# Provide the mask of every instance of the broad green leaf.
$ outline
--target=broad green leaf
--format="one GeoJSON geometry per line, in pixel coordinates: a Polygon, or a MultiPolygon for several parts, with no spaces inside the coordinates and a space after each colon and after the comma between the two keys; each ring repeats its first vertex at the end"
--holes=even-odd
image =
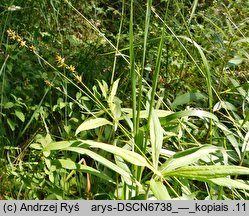
{"type": "Polygon", "coordinates": [[[209,112],[201,110],[188,110],[184,111],[176,112],[165,117],[160,120],[162,123],[163,124],[168,123],[170,121],[178,119],[183,117],[190,116],[195,116],[201,118],[206,118],[211,119],[217,122],[219,121],[217,117],[213,114],[209,112]]]}
{"type": "Polygon", "coordinates": [[[90,145],[90,147],[103,149],[104,150],[122,158],[127,161],[135,165],[140,166],[145,166],[150,167],[150,166],[147,161],[144,157],[135,152],[130,151],[119,147],[104,143],[94,141],[90,140],[79,140],[83,143],[90,145]]]}
{"type": "Polygon", "coordinates": [[[67,159],[61,159],[52,161],[52,164],[56,164],[58,168],[58,163],[62,167],[66,169],[73,170],[79,170],[86,173],[97,176],[103,179],[109,181],[107,182],[115,183],[115,181],[105,174],[101,172],[100,171],[88,166],[76,163],[70,159],[69,158],[67,159]]]}
{"type": "Polygon", "coordinates": [[[153,166],[157,169],[159,161],[160,151],[162,147],[163,141],[163,130],[160,124],[160,122],[153,109],[152,111],[152,115],[150,125],[150,138],[152,150],[152,156],[153,166]]]}
{"type": "Polygon", "coordinates": [[[181,152],[179,152],[175,154],[164,163],[160,168],[161,171],[164,176],[164,173],[174,170],[178,168],[186,166],[195,162],[207,155],[211,153],[213,153],[220,149],[220,148],[210,145],[205,145],[201,147],[199,147],[191,148],[181,152]]]}
{"type": "Polygon", "coordinates": [[[172,109],[175,109],[177,106],[191,103],[192,102],[200,100],[207,99],[207,96],[205,94],[198,92],[193,93],[191,92],[187,92],[187,93],[180,95],[178,95],[171,105],[172,109]]]}
{"type": "Polygon", "coordinates": [[[244,190],[249,190],[249,185],[243,182],[244,181],[229,179],[231,178],[215,178],[211,179],[206,180],[210,182],[211,182],[220,186],[222,186],[236,188],[244,190]]]}
{"type": "Polygon", "coordinates": [[[88,156],[97,161],[103,165],[114,171],[124,177],[124,180],[127,179],[131,180],[128,183],[127,181],[128,185],[130,182],[131,181],[136,182],[134,183],[140,186],[141,186],[140,183],[134,180],[130,173],[128,173],[124,170],[109,160],[108,160],[100,155],[90,150],[79,147],[68,147],[63,150],[69,151],[76,152],[76,153],[88,155],[88,156]]]}
{"type": "Polygon", "coordinates": [[[155,196],[158,200],[171,200],[171,198],[166,187],[165,186],[161,181],[156,181],[153,179],[151,179],[150,182],[151,189],[155,196]]]}
{"type": "Polygon", "coordinates": [[[164,171],[163,174],[165,177],[167,176],[184,177],[194,179],[218,178],[233,175],[249,175],[249,168],[245,167],[238,166],[220,165],[211,165],[207,166],[190,166],[182,167],[178,169],[171,171],[164,171]]]}
{"type": "Polygon", "coordinates": [[[112,125],[112,123],[104,118],[98,118],[94,119],[89,119],[83,122],[77,129],[75,135],[76,133],[76,135],[82,131],[93,129],[109,124],[110,125],[112,125]]]}
{"type": "Polygon", "coordinates": [[[23,123],[25,120],[25,116],[24,116],[23,112],[16,110],[15,109],[15,114],[23,123]]]}

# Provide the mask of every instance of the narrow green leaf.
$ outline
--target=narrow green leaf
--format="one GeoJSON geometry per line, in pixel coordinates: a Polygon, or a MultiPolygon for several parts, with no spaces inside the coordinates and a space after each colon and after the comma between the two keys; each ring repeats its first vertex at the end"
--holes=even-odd
{"type": "Polygon", "coordinates": [[[169,122],[170,121],[178,119],[183,117],[190,116],[195,116],[201,118],[206,118],[211,119],[217,122],[219,122],[218,118],[213,114],[209,112],[201,110],[188,110],[184,111],[176,112],[165,117],[161,119],[162,124],[165,124],[169,122]]]}
{"type": "Polygon", "coordinates": [[[229,179],[231,178],[216,178],[212,179],[208,179],[208,181],[218,185],[221,186],[229,187],[245,190],[249,190],[249,185],[245,183],[244,182],[244,181],[229,179]]]}
{"type": "Polygon", "coordinates": [[[220,165],[211,165],[209,166],[192,166],[182,167],[178,169],[171,171],[164,171],[163,174],[165,176],[173,176],[191,178],[191,179],[214,178],[224,177],[232,175],[249,175],[249,168],[245,167],[238,166],[220,165]]]}
{"type": "Polygon", "coordinates": [[[171,198],[166,187],[165,186],[161,181],[156,181],[153,179],[151,179],[150,182],[151,189],[155,196],[158,200],[171,200],[171,198]]]}
{"type": "Polygon", "coordinates": [[[88,130],[100,127],[108,124],[111,125],[112,125],[112,123],[104,118],[98,118],[94,119],[89,119],[83,122],[77,129],[75,135],[76,135],[82,131],[88,130]]]}
{"type": "Polygon", "coordinates": [[[188,22],[188,24],[190,24],[192,19],[195,15],[197,6],[199,2],[197,1],[199,0],[194,0],[192,4],[192,7],[190,8],[192,8],[190,16],[188,22]]]}
{"type": "Polygon", "coordinates": [[[218,147],[210,145],[204,145],[204,146],[192,148],[189,149],[175,154],[164,163],[160,168],[163,174],[172,170],[174,170],[181,167],[186,166],[195,162],[207,155],[211,153],[213,153],[220,149],[218,147]]]}
{"type": "MultiPolygon", "coordinates": [[[[167,116],[173,113],[172,111],[164,110],[154,109],[156,110],[154,110],[157,115],[159,118],[167,116]]],[[[122,108],[122,112],[127,113],[127,115],[125,115],[129,118],[132,118],[132,109],[128,108],[122,108]]],[[[147,120],[148,116],[148,111],[146,110],[142,110],[141,112],[140,110],[140,116],[138,117],[142,118],[146,118],[147,120]]]]}

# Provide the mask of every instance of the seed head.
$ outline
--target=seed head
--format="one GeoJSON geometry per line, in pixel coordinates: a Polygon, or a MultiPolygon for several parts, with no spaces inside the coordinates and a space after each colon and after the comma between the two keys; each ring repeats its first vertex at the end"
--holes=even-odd
{"type": "Polygon", "coordinates": [[[8,37],[9,37],[14,40],[16,39],[18,35],[15,33],[16,32],[10,29],[7,30],[8,37]]]}
{"type": "Polygon", "coordinates": [[[65,58],[63,58],[59,55],[56,56],[56,61],[60,68],[61,67],[65,65],[65,58]]]}
{"type": "Polygon", "coordinates": [[[20,43],[19,43],[21,47],[25,47],[26,45],[26,41],[22,40],[21,39],[20,43]]]}
{"type": "Polygon", "coordinates": [[[75,71],[75,66],[71,65],[66,67],[70,72],[74,73],[75,71]]]}
{"type": "Polygon", "coordinates": [[[32,46],[29,46],[30,51],[35,52],[36,50],[35,46],[34,45],[30,45],[32,46]]]}

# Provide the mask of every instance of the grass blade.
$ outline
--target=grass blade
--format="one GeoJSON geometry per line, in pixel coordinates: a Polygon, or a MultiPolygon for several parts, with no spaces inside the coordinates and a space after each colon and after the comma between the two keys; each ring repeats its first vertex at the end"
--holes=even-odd
{"type": "Polygon", "coordinates": [[[95,148],[99,148],[111,153],[122,158],[127,161],[137,166],[145,166],[150,167],[150,166],[145,158],[138,154],[138,153],[127,150],[119,147],[104,143],[94,141],[90,140],[80,140],[82,143],[90,145],[90,147],[95,148]]]}
{"type": "Polygon", "coordinates": [[[197,110],[198,109],[194,110],[189,110],[177,112],[171,114],[161,119],[161,123],[164,124],[165,124],[173,120],[177,120],[176,119],[188,116],[188,117],[193,116],[195,116],[201,118],[206,118],[214,120],[215,122],[219,122],[217,116],[209,112],[201,110],[197,110]]]}
{"type": "Polygon", "coordinates": [[[109,124],[107,125],[112,125],[112,123],[104,118],[97,118],[95,119],[89,119],[83,122],[77,129],[75,133],[75,135],[76,135],[82,131],[93,129],[103,126],[109,124]]]}
{"type": "Polygon", "coordinates": [[[212,153],[213,153],[220,149],[219,148],[211,145],[205,145],[205,146],[193,148],[177,153],[167,160],[160,168],[161,171],[163,175],[166,173],[193,163],[196,162],[204,156],[209,154],[212,153]]]}
{"type": "Polygon", "coordinates": [[[249,190],[249,185],[243,181],[230,179],[231,178],[216,178],[212,179],[208,179],[207,181],[218,185],[220,186],[229,187],[245,190],[249,190]]]}
{"type": "Polygon", "coordinates": [[[211,165],[209,166],[192,166],[182,167],[178,169],[171,171],[166,171],[162,174],[165,176],[171,176],[184,177],[194,179],[200,179],[205,178],[203,179],[210,178],[217,178],[229,176],[234,175],[232,176],[241,175],[249,175],[249,168],[245,167],[238,166],[222,165],[211,165]]]}

